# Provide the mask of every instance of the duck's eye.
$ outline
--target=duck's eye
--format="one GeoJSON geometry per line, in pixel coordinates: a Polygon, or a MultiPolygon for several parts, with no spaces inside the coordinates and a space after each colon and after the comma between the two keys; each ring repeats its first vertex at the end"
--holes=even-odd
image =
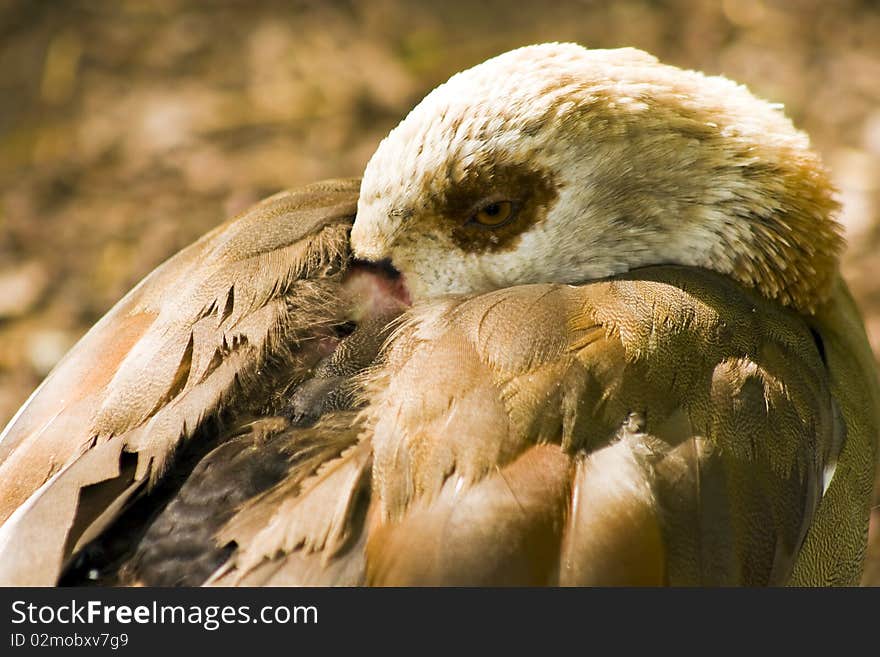
{"type": "Polygon", "coordinates": [[[499,227],[509,222],[515,217],[516,207],[512,201],[495,201],[482,206],[476,210],[468,222],[485,227],[494,228],[499,227]]]}

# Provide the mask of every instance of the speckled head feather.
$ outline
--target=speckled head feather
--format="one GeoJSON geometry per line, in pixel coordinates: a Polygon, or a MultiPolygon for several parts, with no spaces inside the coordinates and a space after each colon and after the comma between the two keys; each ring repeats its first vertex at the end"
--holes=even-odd
{"type": "Polygon", "coordinates": [[[413,298],[491,290],[517,284],[544,282],[579,283],[654,264],[678,264],[713,269],[800,311],[811,312],[827,298],[843,242],[834,215],[838,208],[828,176],[804,134],[796,130],[778,107],[756,98],[747,89],[728,80],[660,64],[654,57],[635,49],[589,50],[576,45],[553,43],[526,47],[503,54],[457,75],[430,93],[381,143],[365,172],[351,241],[357,257],[374,260],[388,258],[403,273],[413,298]],[[512,209],[510,219],[494,229],[472,221],[475,213],[499,201],[512,209]]]}

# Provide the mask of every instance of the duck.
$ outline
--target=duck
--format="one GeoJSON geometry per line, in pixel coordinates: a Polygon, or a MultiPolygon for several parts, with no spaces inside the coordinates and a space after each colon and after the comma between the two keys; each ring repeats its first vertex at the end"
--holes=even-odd
{"type": "Polygon", "coordinates": [[[864,559],[880,417],[880,386],[861,318],[838,268],[844,246],[833,187],[819,157],[780,109],[725,78],[667,66],[643,51],[550,43],[515,49],[457,74],[428,94],[377,147],[360,180],[327,181],[274,196],[212,231],[156,269],[88,332],[27,401],[0,437],[0,580],[3,584],[457,586],[545,585],[806,586],[858,584],[864,559]]]}

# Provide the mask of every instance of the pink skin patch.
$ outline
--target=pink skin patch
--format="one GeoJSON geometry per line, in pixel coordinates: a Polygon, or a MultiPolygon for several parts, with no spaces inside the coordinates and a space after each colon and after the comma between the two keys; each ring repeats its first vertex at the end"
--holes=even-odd
{"type": "MultiPolygon", "coordinates": [[[[357,324],[378,320],[381,324],[385,324],[406,310],[411,304],[410,297],[401,275],[388,265],[354,261],[345,273],[342,284],[343,292],[351,304],[347,317],[357,324]]],[[[306,360],[314,364],[333,353],[343,338],[328,327],[315,329],[314,338],[307,346],[303,347],[306,360]]]]}
{"type": "Polygon", "coordinates": [[[354,261],[343,278],[343,287],[352,300],[353,304],[352,317],[357,321],[383,316],[394,316],[401,313],[411,305],[411,300],[402,275],[386,264],[354,261]]]}

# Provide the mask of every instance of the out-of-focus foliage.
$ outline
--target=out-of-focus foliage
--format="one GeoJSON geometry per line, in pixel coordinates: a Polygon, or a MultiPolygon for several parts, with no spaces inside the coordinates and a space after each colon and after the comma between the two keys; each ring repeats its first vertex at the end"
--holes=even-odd
{"type": "MultiPolygon", "coordinates": [[[[121,295],[162,260],[223,219],[269,193],[324,177],[358,175],[378,141],[425,93],[452,73],[512,47],[549,40],[571,40],[595,47],[637,46],[672,64],[730,76],[762,96],[784,104],[797,125],[807,131],[833,171],[845,206],[843,218],[850,244],[843,268],[865,313],[875,353],[880,353],[880,37],[880,5],[870,0],[638,0],[559,2],[449,0],[434,2],[120,0],[69,2],[21,0],[0,3],[0,416],[1,427],[59,358],[121,295]]],[[[872,552],[880,563],[880,535],[872,552]]]]}

